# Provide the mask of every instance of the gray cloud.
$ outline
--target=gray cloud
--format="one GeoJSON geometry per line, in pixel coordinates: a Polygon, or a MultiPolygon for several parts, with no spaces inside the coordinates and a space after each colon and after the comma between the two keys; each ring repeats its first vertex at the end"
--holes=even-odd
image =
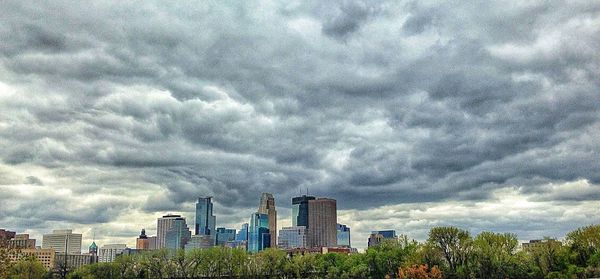
{"type": "MultiPolygon", "coordinates": [[[[406,233],[418,235],[434,224],[457,224],[475,229],[515,230],[527,236],[543,232],[553,218],[575,211],[590,213],[590,203],[599,200],[596,187],[600,182],[598,161],[600,116],[597,47],[600,43],[599,5],[591,2],[565,3],[558,1],[504,4],[483,2],[467,3],[356,1],[273,3],[268,14],[254,4],[131,3],[80,5],[59,1],[33,4],[10,0],[3,5],[0,56],[0,188],[25,189],[0,196],[2,204],[10,200],[10,209],[0,215],[1,225],[43,233],[55,226],[72,226],[88,231],[103,225],[115,231],[105,241],[137,234],[140,227],[150,227],[162,213],[179,212],[193,219],[193,202],[197,196],[214,195],[221,225],[237,227],[255,209],[261,192],[273,192],[280,207],[289,207],[289,199],[307,187],[314,194],[336,198],[343,212],[364,212],[344,221],[356,226],[361,245],[375,219],[391,226],[393,221],[410,223],[406,233]],[[419,215],[403,212],[372,218],[384,208],[401,205],[406,210],[427,210],[420,207],[423,202],[436,208],[463,203],[467,212],[478,212],[478,203],[494,203],[496,193],[515,188],[514,198],[535,203],[538,210],[556,209],[523,230],[526,220],[492,215],[446,220],[429,216],[421,224],[419,215]],[[33,204],[28,199],[29,191],[57,192],[33,204]],[[71,211],[63,211],[62,204],[72,204],[71,211]]],[[[547,234],[562,234],[569,226],[566,216],[563,224],[547,234]]]]}

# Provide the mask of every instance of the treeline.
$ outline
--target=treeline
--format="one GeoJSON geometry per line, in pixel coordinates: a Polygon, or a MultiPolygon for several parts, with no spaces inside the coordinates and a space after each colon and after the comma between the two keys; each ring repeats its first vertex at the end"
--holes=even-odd
{"type": "MultiPolygon", "coordinates": [[[[114,263],[101,263],[84,266],[70,273],[67,278],[115,278],[305,278],[401,278],[405,279],[478,278],[486,279],[523,278],[541,279],[548,278],[585,278],[600,277],[600,225],[581,228],[567,234],[563,242],[548,240],[540,242],[521,250],[516,235],[508,233],[483,232],[473,237],[469,232],[455,227],[437,227],[430,230],[427,242],[419,243],[402,236],[398,241],[386,241],[359,254],[311,254],[289,257],[283,250],[269,249],[257,254],[249,254],[242,250],[222,247],[215,247],[211,249],[175,252],[164,250],[151,251],[133,256],[120,256],[114,263]]],[[[18,263],[20,270],[27,270],[27,263],[18,263]]],[[[18,278],[38,278],[36,277],[14,277],[18,278]]]]}

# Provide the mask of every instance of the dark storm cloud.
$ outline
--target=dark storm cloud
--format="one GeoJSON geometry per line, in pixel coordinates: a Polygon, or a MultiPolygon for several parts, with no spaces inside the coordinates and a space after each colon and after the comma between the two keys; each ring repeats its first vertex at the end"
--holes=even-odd
{"type": "MultiPolygon", "coordinates": [[[[600,5],[592,2],[566,3],[559,1],[501,3],[484,1],[467,3],[360,1],[243,4],[132,2],[84,5],[63,2],[35,3],[7,1],[0,16],[0,146],[0,186],[67,190],[70,197],[50,196],[39,202],[47,211],[24,201],[33,189],[2,196],[2,200],[19,201],[1,216],[0,221],[22,228],[41,220],[70,222],[74,224],[124,223],[144,227],[158,215],[168,212],[192,213],[195,197],[213,195],[222,221],[236,227],[256,208],[261,191],[275,193],[279,206],[288,207],[290,198],[307,188],[314,194],[337,198],[340,209],[365,211],[349,222],[360,222],[373,217],[378,208],[400,204],[412,204],[393,218],[411,223],[410,228],[419,234],[435,222],[419,223],[420,202],[441,207],[458,202],[473,203],[463,210],[477,211],[477,203],[493,202],[498,192],[513,188],[517,195],[548,207],[569,201],[582,212],[589,212],[589,202],[597,201],[600,167],[598,162],[600,117],[599,89],[600,5]],[[106,203],[88,201],[67,213],[58,210],[61,203],[77,203],[94,194],[106,203]],[[138,213],[143,223],[133,224],[124,211],[138,213]]],[[[447,221],[477,228],[517,229],[524,221],[512,217],[492,225],[485,220],[501,217],[490,214],[447,221]]],[[[539,227],[527,227],[534,232],[562,213],[552,211],[540,218],[539,227]]]]}
{"type": "Polygon", "coordinates": [[[322,27],[322,31],[325,35],[333,37],[337,39],[343,39],[359,29],[361,24],[363,24],[368,18],[376,13],[378,9],[377,5],[372,5],[376,2],[362,1],[339,1],[339,4],[332,8],[334,12],[331,16],[324,21],[322,27]]]}

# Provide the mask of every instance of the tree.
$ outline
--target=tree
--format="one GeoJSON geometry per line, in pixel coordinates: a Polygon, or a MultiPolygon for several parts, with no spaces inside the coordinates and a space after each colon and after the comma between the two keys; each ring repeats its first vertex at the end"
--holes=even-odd
{"type": "Polygon", "coordinates": [[[409,267],[405,268],[399,268],[398,278],[403,279],[442,279],[442,275],[439,269],[434,266],[430,271],[427,265],[420,264],[422,265],[413,265],[409,267]]]}
{"type": "Polygon", "coordinates": [[[70,273],[67,278],[72,279],[93,279],[97,278],[110,279],[121,279],[119,268],[117,264],[111,263],[96,263],[89,265],[85,265],[70,273]]]}
{"type": "Polygon", "coordinates": [[[469,272],[468,260],[471,255],[473,246],[472,243],[472,239],[468,231],[462,230],[455,227],[435,227],[430,230],[429,234],[428,243],[441,253],[446,261],[449,270],[448,275],[450,278],[455,277],[467,277],[469,272]]]}
{"type": "MultiPolygon", "coordinates": [[[[569,252],[565,246],[563,246],[561,242],[550,238],[546,238],[534,246],[527,249],[528,254],[532,257],[533,263],[542,277],[546,277],[550,273],[555,272],[561,272],[566,273],[569,267],[569,252]]],[[[556,276],[555,273],[550,276],[556,276]]]]}
{"type": "Polygon", "coordinates": [[[277,278],[283,270],[287,260],[285,252],[279,249],[273,248],[268,248],[255,255],[257,263],[260,267],[261,275],[265,278],[277,278]]]}
{"type": "Polygon", "coordinates": [[[574,263],[580,266],[586,266],[590,258],[596,253],[600,250],[600,225],[593,225],[589,226],[583,227],[568,233],[566,237],[566,243],[569,247],[571,251],[574,258],[574,263]]]}
{"type": "Polygon", "coordinates": [[[396,276],[398,268],[410,259],[415,258],[419,245],[415,240],[408,240],[408,237],[402,235],[397,239],[386,239],[377,245],[367,249],[365,259],[370,271],[370,275],[374,278],[383,278],[386,276],[392,277],[396,276]]]}
{"type": "Polygon", "coordinates": [[[8,243],[8,239],[4,238],[0,238],[0,278],[8,278],[10,271],[11,265],[12,265],[10,257],[11,255],[16,253],[17,251],[9,246],[8,243]]]}
{"type": "Polygon", "coordinates": [[[516,235],[508,233],[503,234],[490,232],[481,232],[474,240],[474,251],[478,272],[478,278],[486,279],[493,278],[502,279],[507,277],[512,268],[512,261],[511,260],[514,255],[518,242],[516,235]]]}
{"type": "Polygon", "coordinates": [[[13,265],[10,269],[10,278],[17,279],[41,279],[45,277],[48,272],[40,261],[36,257],[32,256],[28,256],[21,259],[13,265]]]}

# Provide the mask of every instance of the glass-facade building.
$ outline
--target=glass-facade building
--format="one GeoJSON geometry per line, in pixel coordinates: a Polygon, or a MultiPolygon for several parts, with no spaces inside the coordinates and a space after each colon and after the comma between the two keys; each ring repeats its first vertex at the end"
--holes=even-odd
{"type": "Polygon", "coordinates": [[[260,202],[258,210],[258,213],[267,214],[269,218],[269,229],[271,236],[271,241],[270,239],[271,246],[275,247],[277,240],[277,212],[275,206],[275,199],[271,193],[262,193],[260,202]]]}
{"type": "Polygon", "coordinates": [[[248,240],[248,252],[255,253],[261,251],[271,246],[270,243],[270,238],[268,216],[267,214],[262,214],[257,212],[252,214],[249,225],[248,240]]]}
{"type": "Polygon", "coordinates": [[[191,238],[185,246],[185,250],[188,251],[194,249],[205,249],[210,248],[214,246],[214,240],[212,236],[210,235],[195,235],[191,237],[191,238]]]}
{"type": "Polygon", "coordinates": [[[396,231],[394,230],[382,230],[380,231],[372,231],[373,234],[381,234],[384,238],[388,239],[387,238],[393,239],[397,238],[396,231]]]}
{"type": "Polygon", "coordinates": [[[307,248],[307,232],[306,227],[302,226],[298,226],[296,227],[286,227],[282,228],[279,232],[278,243],[278,247],[282,249],[307,248]]]}
{"type": "Polygon", "coordinates": [[[244,223],[239,231],[236,236],[236,241],[247,241],[248,239],[248,229],[249,225],[248,223],[244,223]]]}
{"type": "Polygon", "coordinates": [[[296,227],[297,226],[303,226],[308,227],[308,219],[309,214],[308,205],[310,200],[315,200],[315,197],[311,196],[304,195],[300,197],[296,197],[292,198],[292,226],[296,227]]]}
{"type": "Polygon", "coordinates": [[[170,228],[166,231],[165,238],[165,248],[176,249],[183,249],[188,240],[191,238],[191,232],[186,222],[185,218],[181,217],[179,218],[175,218],[172,223],[170,228]]]}
{"type": "Polygon", "coordinates": [[[222,246],[226,244],[226,243],[230,241],[234,241],[236,238],[236,229],[218,228],[216,230],[216,244],[222,246]]]}
{"type": "Polygon", "coordinates": [[[212,197],[202,197],[197,200],[196,206],[195,235],[212,235],[214,239],[216,232],[215,230],[216,222],[216,218],[213,214],[213,208],[212,197]]]}
{"type": "Polygon", "coordinates": [[[336,225],[337,233],[337,246],[342,247],[351,247],[350,238],[350,228],[343,224],[338,224],[336,225]]]}
{"type": "Polygon", "coordinates": [[[368,247],[372,247],[378,245],[384,240],[387,239],[397,240],[397,236],[395,230],[384,230],[380,231],[372,231],[372,232],[368,239],[368,247]]]}

